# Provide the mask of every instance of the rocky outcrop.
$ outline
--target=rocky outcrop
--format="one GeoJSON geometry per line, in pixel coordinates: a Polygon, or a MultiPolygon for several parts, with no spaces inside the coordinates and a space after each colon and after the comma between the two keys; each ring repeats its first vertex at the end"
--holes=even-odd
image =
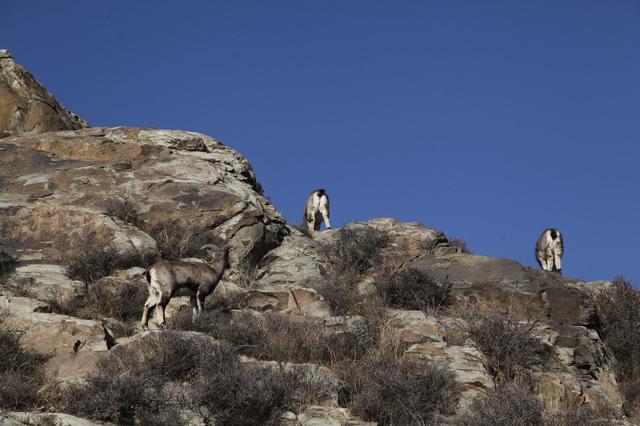
{"type": "Polygon", "coordinates": [[[137,227],[106,215],[107,205],[115,200],[127,200],[139,207],[141,219],[148,224],[178,220],[207,229],[231,243],[233,265],[246,256],[259,258],[270,249],[287,233],[282,217],[269,202],[255,191],[257,184],[253,171],[247,161],[238,153],[207,136],[190,132],[122,128],[108,129],[92,129],[5,138],[0,141],[0,211],[5,224],[5,240],[23,257],[38,257],[59,261],[73,253],[88,237],[96,244],[114,246],[120,253],[143,256],[156,250],[155,242],[137,227]]]}
{"type": "Polygon", "coordinates": [[[509,311],[518,318],[547,319],[563,324],[595,326],[597,321],[593,301],[589,294],[574,286],[575,280],[568,279],[559,275],[526,267],[514,261],[462,254],[440,256],[422,256],[406,266],[423,271],[436,280],[442,282],[447,281],[451,283],[454,295],[460,300],[470,300],[488,305],[503,313],[509,311]]]}
{"type": "Polygon", "coordinates": [[[59,265],[39,264],[30,264],[17,267],[15,272],[8,281],[9,288],[15,289],[29,294],[29,296],[42,301],[59,301],[70,300],[82,291],[84,284],[79,281],[69,279],[66,274],[65,268],[59,265]]]}
{"type": "MultiPolygon", "coordinates": [[[[67,278],[64,263],[91,247],[111,247],[124,258],[143,259],[158,253],[158,242],[151,237],[153,226],[183,222],[211,239],[221,237],[231,248],[231,267],[213,295],[237,301],[256,311],[281,311],[321,326],[333,338],[342,336],[347,343],[370,331],[368,319],[358,316],[334,316],[326,300],[313,286],[327,279],[332,267],[322,245],[336,240],[337,230],[316,233],[311,239],[286,224],[281,214],[259,193],[260,186],[249,163],[242,155],[209,136],[187,131],[132,128],[88,128],[84,121],[61,106],[28,72],[14,63],[9,53],[0,50],[0,197],[0,248],[17,256],[20,262],[14,274],[0,282],[0,327],[20,332],[19,344],[36,352],[52,356],[44,368],[47,378],[60,385],[79,382],[104,358],[130,345],[142,344],[152,331],[114,339],[114,318],[87,320],[51,313],[54,302],[82,299],[85,284],[67,278]],[[135,210],[135,220],[108,212],[113,204],[125,203],[135,210]]],[[[569,400],[590,403],[604,400],[617,409],[623,404],[613,370],[615,361],[597,333],[599,322],[592,297],[610,283],[583,283],[555,274],[530,268],[513,261],[466,254],[441,232],[415,223],[401,223],[389,217],[345,225],[349,229],[372,227],[387,232],[390,244],[383,249],[379,267],[386,277],[411,269],[423,273],[438,285],[451,285],[454,308],[435,316],[412,310],[380,309],[379,316],[385,332],[391,332],[399,354],[417,367],[437,365],[452,371],[456,388],[460,393],[459,410],[469,407],[474,398],[482,397],[497,386],[487,369],[487,357],[465,333],[459,309],[472,304],[494,312],[510,314],[517,321],[535,321],[534,336],[545,350],[531,354],[530,372],[541,400],[569,400]]],[[[282,424],[309,425],[366,424],[351,415],[338,398],[343,386],[331,365],[299,364],[242,357],[243,363],[295,372],[327,391],[321,405],[305,405],[283,415],[282,424]]],[[[146,287],[141,267],[117,271],[95,283],[109,291],[131,283],[146,287]]],[[[166,312],[170,324],[182,310],[191,311],[188,297],[174,297],[166,312]]],[[[361,296],[377,292],[374,273],[367,273],[356,283],[361,296]]],[[[42,420],[45,414],[11,413],[0,420],[14,424],[42,420]]],[[[71,416],[52,414],[62,424],[94,424],[71,416]]],[[[165,389],[168,393],[180,383],[172,382],[165,389]]],[[[196,332],[193,338],[214,339],[196,332]]],[[[201,418],[186,412],[195,423],[201,418]]],[[[243,312],[231,310],[231,319],[243,312]]]]}
{"type": "Polygon", "coordinates": [[[20,332],[20,345],[26,348],[45,355],[53,353],[69,353],[83,350],[102,351],[107,350],[114,344],[115,340],[112,331],[97,321],[85,320],[69,316],[42,312],[43,308],[41,303],[31,299],[0,296],[0,306],[6,315],[0,326],[3,329],[20,332]]]}
{"type": "Polygon", "coordinates": [[[13,61],[11,53],[6,50],[0,50],[0,106],[0,138],[25,133],[42,133],[61,130],[74,130],[88,127],[87,122],[61,105],[28,71],[13,61]]]}
{"type": "Polygon", "coordinates": [[[99,426],[97,425],[110,426],[114,424],[110,423],[91,421],[74,416],[62,413],[50,413],[28,412],[11,412],[4,414],[0,413],[0,421],[3,426],[26,426],[46,424],[53,424],[57,426],[99,426]]]}

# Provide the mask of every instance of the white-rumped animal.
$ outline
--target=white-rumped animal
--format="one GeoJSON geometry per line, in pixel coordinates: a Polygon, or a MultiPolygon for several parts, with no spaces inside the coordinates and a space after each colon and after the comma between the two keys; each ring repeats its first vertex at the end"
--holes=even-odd
{"type": "Polygon", "coordinates": [[[202,312],[205,298],[214,291],[224,272],[229,263],[229,250],[227,246],[221,248],[209,243],[200,249],[206,250],[210,260],[205,263],[178,261],[160,261],[151,266],[144,274],[148,284],[149,295],[145,303],[141,323],[143,329],[147,329],[149,312],[155,308],[158,325],[163,328],[166,322],[164,309],[173,296],[189,296],[194,318],[202,312]]]}
{"type": "Polygon", "coordinates": [[[535,250],[536,259],[543,270],[562,273],[562,265],[561,260],[564,248],[562,235],[558,229],[549,228],[543,231],[539,238],[537,240],[535,250]]]}
{"type": "Polygon", "coordinates": [[[320,230],[321,223],[324,222],[327,229],[331,229],[330,221],[329,198],[325,190],[323,189],[316,189],[309,195],[306,201],[303,216],[303,225],[309,233],[320,230]]]}

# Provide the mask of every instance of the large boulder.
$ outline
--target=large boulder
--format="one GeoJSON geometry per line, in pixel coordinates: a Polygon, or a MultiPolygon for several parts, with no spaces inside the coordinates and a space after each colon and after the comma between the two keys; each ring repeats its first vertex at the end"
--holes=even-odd
{"type": "Polygon", "coordinates": [[[59,265],[39,264],[29,264],[17,267],[15,273],[9,278],[8,282],[9,288],[28,294],[29,296],[42,301],[58,301],[69,300],[75,297],[83,290],[84,286],[82,282],[69,279],[66,275],[65,268],[59,265]]]}
{"type": "Polygon", "coordinates": [[[0,325],[2,329],[20,332],[20,345],[25,348],[46,355],[53,353],[70,353],[87,350],[96,351],[102,351],[110,349],[116,343],[112,331],[97,321],[80,319],[64,315],[42,312],[44,308],[40,302],[27,298],[2,296],[0,300],[0,306],[6,316],[0,325]]]}
{"type": "Polygon", "coordinates": [[[592,297],[589,293],[574,285],[575,281],[554,273],[533,269],[511,260],[468,255],[461,253],[441,256],[424,255],[404,266],[422,271],[439,283],[449,282],[452,286],[452,290],[457,299],[482,303],[500,312],[509,312],[518,318],[525,318],[554,321],[561,324],[596,326],[598,321],[592,297]]]}
{"type": "Polygon", "coordinates": [[[27,133],[41,133],[62,130],[73,130],[88,127],[87,122],[63,106],[24,68],[13,61],[11,53],[6,50],[0,50],[0,106],[0,138],[9,135],[27,133]]]}
{"type": "Polygon", "coordinates": [[[241,155],[208,136],[191,132],[125,128],[94,128],[80,130],[4,138],[0,140],[0,219],[3,223],[5,243],[21,256],[34,257],[34,253],[41,253],[41,257],[58,261],[68,256],[89,239],[95,244],[114,246],[120,253],[144,256],[156,250],[155,242],[137,227],[106,215],[110,203],[127,201],[138,208],[142,222],[148,226],[177,219],[230,241],[232,266],[245,257],[258,259],[267,251],[275,247],[288,231],[281,216],[268,201],[257,192],[258,184],[250,165],[241,155]]]}

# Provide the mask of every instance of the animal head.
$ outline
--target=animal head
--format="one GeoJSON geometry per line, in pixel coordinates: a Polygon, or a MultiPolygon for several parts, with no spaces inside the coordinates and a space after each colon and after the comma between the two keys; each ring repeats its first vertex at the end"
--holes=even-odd
{"type": "Polygon", "coordinates": [[[216,244],[207,244],[201,247],[200,250],[204,250],[208,257],[209,261],[212,261],[220,259],[224,260],[225,268],[229,263],[229,254],[230,248],[228,244],[220,242],[216,244]]]}

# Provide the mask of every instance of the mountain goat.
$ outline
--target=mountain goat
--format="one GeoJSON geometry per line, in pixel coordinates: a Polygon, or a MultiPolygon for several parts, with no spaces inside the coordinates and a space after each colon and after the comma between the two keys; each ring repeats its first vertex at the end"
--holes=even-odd
{"type": "Polygon", "coordinates": [[[311,192],[306,201],[303,216],[303,225],[307,232],[319,231],[323,220],[327,229],[331,229],[329,213],[329,199],[325,189],[318,189],[311,192]]]}
{"type": "Polygon", "coordinates": [[[227,246],[221,249],[209,243],[200,249],[207,250],[209,262],[201,263],[178,261],[160,261],[151,266],[144,274],[148,284],[149,296],[145,303],[141,323],[143,329],[148,329],[148,318],[150,310],[157,308],[156,316],[160,327],[165,327],[165,307],[173,296],[189,296],[194,318],[202,312],[205,298],[214,291],[228,264],[229,251],[227,246]]]}
{"type": "Polygon", "coordinates": [[[559,230],[553,228],[544,230],[537,240],[535,250],[536,259],[543,270],[562,273],[561,258],[563,254],[563,243],[562,236],[559,230]]]}

